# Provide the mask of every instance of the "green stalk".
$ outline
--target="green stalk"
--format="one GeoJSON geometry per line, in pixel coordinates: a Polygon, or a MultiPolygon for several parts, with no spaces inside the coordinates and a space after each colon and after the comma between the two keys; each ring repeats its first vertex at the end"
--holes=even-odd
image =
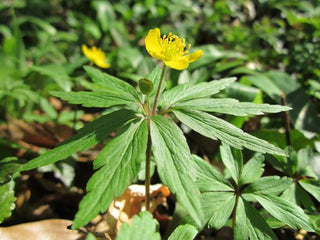
{"type": "Polygon", "coordinates": [[[155,113],[157,108],[159,95],[160,93],[162,84],[166,70],[166,65],[164,65],[162,71],[159,84],[157,89],[156,96],[155,96],[153,108],[151,116],[153,116],[155,113]]]}
{"type": "Polygon", "coordinates": [[[145,172],[145,203],[146,211],[149,211],[150,209],[150,168],[151,154],[151,150],[152,142],[151,144],[150,126],[150,118],[147,118],[148,132],[148,136],[146,153],[146,157],[145,172]]]}
{"type": "Polygon", "coordinates": [[[147,107],[146,111],[148,116],[147,118],[148,134],[147,144],[146,155],[145,174],[145,203],[146,211],[149,211],[150,207],[150,168],[151,154],[151,150],[152,142],[151,144],[150,125],[150,102],[149,93],[146,97],[146,101],[147,107]]]}
{"type": "Polygon", "coordinates": [[[145,203],[146,211],[150,211],[150,166],[152,149],[152,145],[150,131],[150,120],[153,115],[155,115],[158,103],[158,99],[160,94],[162,84],[166,70],[166,65],[164,65],[161,75],[154,101],[152,112],[150,110],[150,106],[149,95],[147,95],[147,118],[148,132],[148,136],[146,154],[145,175],[145,203]]]}

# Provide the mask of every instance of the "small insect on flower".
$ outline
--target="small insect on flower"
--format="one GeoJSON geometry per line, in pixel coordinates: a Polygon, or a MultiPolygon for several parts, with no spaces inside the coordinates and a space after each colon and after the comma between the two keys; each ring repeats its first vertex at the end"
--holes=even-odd
{"type": "Polygon", "coordinates": [[[147,50],[151,56],[164,62],[164,64],[171,68],[175,69],[180,70],[186,69],[189,65],[189,63],[193,62],[199,59],[202,55],[203,51],[199,50],[191,54],[188,55],[191,44],[188,44],[186,47],[185,39],[179,37],[171,33],[167,36],[165,35],[161,37],[159,28],[155,28],[150,30],[145,39],[145,45],[147,50]]]}
{"type": "Polygon", "coordinates": [[[110,64],[106,62],[106,58],[104,53],[100,48],[96,48],[94,45],[92,48],[88,48],[86,45],[82,45],[82,49],[83,53],[89,60],[91,62],[98,66],[98,67],[105,68],[105,69],[110,67],[110,64]]]}

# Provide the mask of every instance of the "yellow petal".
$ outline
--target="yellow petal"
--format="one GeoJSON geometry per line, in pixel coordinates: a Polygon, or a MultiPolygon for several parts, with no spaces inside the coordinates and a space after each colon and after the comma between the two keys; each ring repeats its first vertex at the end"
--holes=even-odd
{"type": "Polygon", "coordinates": [[[160,44],[160,28],[150,29],[145,39],[145,45],[148,52],[151,56],[157,59],[163,59],[162,54],[161,55],[162,48],[160,44]]]}
{"type": "Polygon", "coordinates": [[[186,57],[182,57],[180,58],[168,61],[163,60],[165,61],[164,62],[168,67],[178,70],[182,70],[186,69],[189,65],[188,59],[186,57]]]}
{"type": "Polygon", "coordinates": [[[93,58],[93,54],[91,50],[92,49],[90,49],[85,45],[83,43],[82,48],[83,54],[91,61],[93,61],[94,57],[93,58]]]}
{"type": "Polygon", "coordinates": [[[197,60],[202,56],[203,52],[202,50],[199,50],[191,54],[184,56],[188,58],[188,62],[193,62],[197,60]]]}
{"type": "Polygon", "coordinates": [[[105,68],[105,69],[110,67],[110,64],[105,62],[105,60],[103,59],[95,59],[95,63],[98,67],[105,68]]]}

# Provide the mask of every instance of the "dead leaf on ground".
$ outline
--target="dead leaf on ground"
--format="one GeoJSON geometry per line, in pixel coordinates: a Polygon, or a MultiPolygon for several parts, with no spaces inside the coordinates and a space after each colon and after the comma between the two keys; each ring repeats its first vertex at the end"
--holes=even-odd
{"type": "Polygon", "coordinates": [[[83,239],[84,234],[79,232],[76,230],[69,230],[67,227],[71,225],[72,221],[68,220],[58,219],[48,219],[50,220],[45,220],[34,222],[21,224],[8,227],[0,227],[0,240],[34,240],[38,239],[45,240],[76,240],[83,239]]]}
{"type": "MultiPolygon", "coordinates": [[[[108,210],[106,218],[107,225],[109,226],[109,232],[111,236],[115,236],[124,222],[130,223],[133,216],[144,210],[145,190],[145,185],[130,185],[125,191],[122,196],[114,200],[111,204],[108,210]]],[[[166,199],[170,194],[170,190],[165,186],[161,184],[150,185],[151,207],[150,212],[157,216],[160,216],[156,212],[157,207],[160,205],[166,205],[166,199]]],[[[171,217],[167,216],[167,220],[169,221],[171,217]]]]}

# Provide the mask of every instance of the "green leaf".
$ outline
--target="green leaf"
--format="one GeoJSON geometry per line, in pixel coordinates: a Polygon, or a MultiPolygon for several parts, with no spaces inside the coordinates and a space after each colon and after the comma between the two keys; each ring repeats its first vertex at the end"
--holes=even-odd
{"type": "Polygon", "coordinates": [[[195,169],[197,173],[197,184],[201,192],[214,191],[234,191],[233,187],[230,184],[221,173],[208,163],[199,157],[195,155],[192,155],[192,160],[195,164],[195,169]]]}
{"type": "Polygon", "coordinates": [[[79,130],[79,133],[69,138],[64,141],[57,147],[28,162],[21,167],[20,171],[24,171],[32,169],[38,167],[50,164],[68,157],[72,154],[77,152],[81,152],[87,149],[101,141],[109,136],[111,132],[112,132],[131,119],[135,118],[134,112],[128,110],[119,110],[103,116],[86,125],[86,126],[79,130]]]}
{"type": "Polygon", "coordinates": [[[12,178],[12,175],[17,172],[18,168],[22,165],[21,164],[17,159],[16,157],[8,157],[1,160],[0,161],[0,185],[8,183],[12,178]]]}
{"type": "Polygon", "coordinates": [[[311,102],[310,100],[310,96],[305,93],[305,90],[302,86],[295,91],[287,95],[287,99],[288,105],[293,106],[293,110],[289,112],[290,118],[291,123],[294,125],[294,128],[302,131],[304,130],[312,132],[319,132],[320,130],[319,120],[317,116],[318,113],[316,105],[311,102]]]}
{"type": "Polygon", "coordinates": [[[296,182],[293,182],[283,193],[281,196],[281,198],[292,203],[302,207],[307,210],[312,211],[316,211],[316,209],[313,200],[312,200],[310,195],[296,182]]]}
{"type": "Polygon", "coordinates": [[[111,27],[109,26],[113,24],[111,23],[116,19],[116,15],[114,11],[114,8],[111,3],[107,2],[97,1],[93,1],[92,3],[92,7],[96,10],[97,14],[96,12],[97,19],[104,33],[111,27]]]}
{"type": "Polygon", "coordinates": [[[187,101],[181,102],[174,105],[173,106],[174,109],[186,109],[203,111],[210,112],[214,112],[233,115],[237,116],[260,115],[267,113],[275,113],[283,111],[287,111],[291,109],[290,107],[277,105],[263,104],[257,104],[249,102],[240,102],[235,99],[225,98],[217,99],[203,98],[198,99],[194,99],[187,101]]]}
{"type": "Polygon", "coordinates": [[[286,94],[286,95],[294,91],[299,88],[300,88],[300,85],[297,80],[292,78],[289,74],[286,73],[281,71],[277,71],[271,70],[272,71],[268,71],[265,75],[266,76],[280,89],[286,94]]]}
{"type": "Polygon", "coordinates": [[[282,228],[286,227],[286,224],[282,223],[282,222],[269,215],[268,216],[264,216],[267,223],[270,227],[270,228],[274,229],[278,228],[282,228]]]}
{"type": "MultiPolygon", "coordinates": [[[[277,129],[267,129],[263,128],[254,133],[254,136],[275,144],[279,147],[281,148],[285,148],[287,146],[285,134],[284,132],[281,132],[277,129]]],[[[290,132],[291,146],[295,149],[301,149],[306,147],[309,146],[313,147],[314,145],[314,138],[306,138],[300,131],[293,129],[290,132]]]]}
{"type": "Polygon", "coordinates": [[[224,78],[226,79],[214,80],[210,82],[203,82],[195,85],[187,84],[183,84],[176,86],[169,90],[164,92],[163,95],[162,101],[163,99],[163,101],[161,105],[163,105],[168,108],[169,107],[176,103],[193,99],[207,97],[215,94],[227,87],[229,85],[237,79],[235,78],[224,78]]]}
{"type": "Polygon", "coordinates": [[[242,192],[247,193],[262,194],[271,195],[278,195],[285,190],[290,186],[292,182],[291,178],[284,177],[280,178],[279,176],[266,176],[268,177],[263,177],[252,183],[242,192]]]}
{"type": "Polygon", "coordinates": [[[258,240],[262,239],[267,240],[271,239],[272,240],[276,240],[277,238],[276,236],[263,218],[256,209],[252,207],[249,203],[240,197],[238,203],[236,211],[236,220],[234,238],[236,240],[244,240],[250,238],[250,240],[258,240]]]}
{"type": "Polygon", "coordinates": [[[261,89],[263,91],[274,100],[279,103],[280,103],[282,90],[281,92],[281,90],[269,77],[264,74],[256,74],[252,76],[247,76],[243,77],[254,85],[261,89]]]}
{"type": "Polygon", "coordinates": [[[194,168],[194,164],[191,160],[191,155],[185,138],[184,137],[182,132],[172,120],[164,118],[163,116],[153,116],[150,123],[151,131],[152,147],[159,175],[163,183],[168,186],[173,193],[177,194],[178,201],[184,206],[199,226],[201,226],[202,211],[200,201],[200,192],[195,182],[196,174],[194,168]]]}
{"type": "Polygon", "coordinates": [[[87,185],[87,193],[80,203],[79,210],[76,215],[73,224],[73,228],[76,229],[84,225],[97,216],[100,212],[104,212],[109,206],[114,197],[119,197],[125,190],[129,184],[137,175],[139,170],[141,158],[145,156],[147,141],[147,125],[145,120],[141,120],[141,121],[129,124],[126,128],[126,130],[109,142],[99,155],[95,164],[95,168],[101,167],[90,179],[87,185]]]}
{"type": "Polygon", "coordinates": [[[272,195],[268,195],[249,194],[253,197],[273,216],[279,220],[285,223],[290,227],[294,229],[298,229],[300,228],[309,231],[313,232],[314,231],[309,221],[309,218],[300,207],[281,198],[272,195]]]}
{"type": "Polygon", "coordinates": [[[107,91],[113,91],[121,93],[123,95],[125,95],[133,101],[140,101],[137,91],[131,85],[124,81],[120,79],[106,73],[102,73],[102,72],[92,67],[86,66],[84,68],[87,73],[92,79],[96,84],[101,85],[101,86],[106,88],[107,91]]]}
{"type": "Polygon", "coordinates": [[[48,65],[32,66],[31,65],[30,70],[32,70],[41,74],[44,75],[51,77],[62,89],[66,91],[70,91],[71,89],[71,85],[72,83],[70,78],[65,68],[60,64],[46,64],[48,65]]]}
{"type": "MultiPolygon", "coordinates": [[[[145,159],[145,153],[144,149],[146,148],[147,142],[147,128],[146,121],[142,122],[135,123],[125,127],[119,131],[115,138],[110,141],[103,149],[96,158],[93,163],[95,169],[97,169],[108,163],[113,161],[113,159],[122,159],[127,153],[127,151],[131,150],[131,154],[134,156],[136,161],[134,162],[132,167],[136,166],[137,164],[140,169],[140,163],[145,159]]],[[[139,169],[134,169],[135,173],[139,169]]]]}
{"type": "Polygon", "coordinates": [[[76,167],[76,160],[72,156],[70,157],[65,159],[54,164],[47,165],[39,168],[38,169],[39,172],[47,173],[48,172],[53,172],[55,178],[60,180],[64,185],[68,187],[72,187],[73,185],[75,175],[76,167]]]}
{"type": "Polygon", "coordinates": [[[120,105],[126,105],[133,104],[137,105],[137,101],[135,101],[132,97],[127,94],[123,94],[122,92],[113,90],[105,90],[107,91],[95,92],[87,92],[83,91],[75,92],[65,92],[51,91],[50,94],[59,98],[72,104],[80,104],[85,107],[98,107],[103,108],[120,105]]]}
{"type": "Polygon", "coordinates": [[[303,179],[299,181],[299,184],[308,192],[314,197],[316,198],[319,203],[320,201],[320,182],[319,180],[307,179],[303,179]]]}
{"type": "Polygon", "coordinates": [[[285,148],[289,155],[288,157],[282,156],[271,156],[267,158],[267,161],[276,169],[282,172],[287,173],[285,174],[291,177],[295,177],[293,176],[295,175],[298,162],[297,155],[296,151],[291,147],[290,146],[285,148]]]}
{"type": "Polygon", "coordinates": [[[195,110],[173,110],[174,113],[180,121],[195,131],[205,136],[215,140],[219,139],[229,145],[238,149],[245,147],[254,151],[279,155],[285,156],[286,154],[284,151],[265,141],[257,138],[248,134],[244,132],[240,129],[229,123],[223,120],[204,112],[202,112],[195,110]]]}
{"type": "Polygon", "coordinates": [[[309,216],[311,220],[312,226],[314,227],[315,231],[319,236],[320,234],[320,215],[318,214],[316,215],[309,215],[309,216]]]}
{"type": "Polygon", "coordinates": [[[257,154],[249,160],[244,166],[241,175],[240,180],[240,184],[241,186],[248,183],[253,182],[259,179],[263,173],[264,171],[264,158],[261,154],[257,155],[257,154]]]}
{"type": "Polygon", "coordinates": [[[230,146],[226,145],[227,144],[222,144],[220,147],[220,151],[222,160],[224,164],[230,173],[232,177],[236,184],[239,182],[243,166],[243,162],[242,155],[240,150],[233,149],[232,153],[230,146]],[[234,159],[233,155],[233,152],[234,152],[235,157],[234,159]]]}
{"type": "Polygon", "coordinates": [[[205,222],[208,222],[209,227],[213,227],[218,230],[219,229],[225,225],[231,214],[234,208],[235,202],[235,194],[232,192],[205,192],[201,194],[201,196],[203,211],[205,215],[205,222]]]}
{"type": "Polygon", "coordinates": [[[240,82],[235,82],[231,85],[225,90],[227,96],[230,98],[236,99],[242,102],[252,102],[263,92],[257,88],[250,86],[242,84],[240,79],[240,82]]]}
{"type": "Polygon", "coordinates": [[[37,17],[31,16],[19,16],[18,20],[19,24],[20,25],[26,22],[32,23],[38,26],[51,35],[55,35],[57,33],[57,29],[53,26],[47,21],[43,19],[37,17]]]}
{"type": "Polygon", "coordinates": [[[198,231],[197,230],[195,227],[189,224],[184,224],[186,225],[181,225],[176,228],[173,233],[169,236],[168,240],[193,240],[197,234],[198,231]]]}
{"type": "Polygon", "coordinates": [[[116,240],[129,240],[127,239],[134,240],[160,240],[161,238],[160,234],[157,232],[158,226],[158,221],[154,220],[150,212],[141,212],[140,214],[133,217],[131,225],[127,224],[129,223],[124,223],[121,227],[119,232],[116,238],[116,240]]]}
{"type": "Polygon", "coordinates": [[[43,97],[40,100],[40,104],[41,108],[46,114],[49,118],[54,119],[56,119],[58,116],[56,109],[54,108],[52,104],[49,103],[48,99],[47,99],[43,97]]]}
{"type": "Polygon", "coordinates": [[[4,219],[9,217],[11,216],[11,212],[15,207],[15,202],[16,198],[14,197],[13,182],[11,182],[0,186],[0,223],[2,223],[4,219]]]}
{"type": "Polygon", "coordinates": [[[308,147],[299,150],[297,154],[297,166],[296,171],[298,175],[299,176],[303,176],[316,177],[316,175],[312,166],[311,167],[311,162],[313,158],[313,153],[312,149],[308,146],[308,147]]]}

